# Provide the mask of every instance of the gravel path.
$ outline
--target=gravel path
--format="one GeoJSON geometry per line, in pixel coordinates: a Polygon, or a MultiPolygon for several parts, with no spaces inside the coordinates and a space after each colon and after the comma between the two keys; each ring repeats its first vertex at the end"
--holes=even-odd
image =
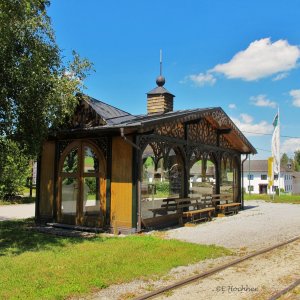
{"type": "Polygon", "coordinates": [[[0,221],[29,218],[34,217],[35,213],[35,206],[34,202],[29,204],[5,205],[1,206],[0,207],[0,221]]]}
{"type": "Polygon", "coordinates": [[[300,235],[300,205],[292,204],[281,204],[269,203],[262,201],[246,201],[246,209],[233,216],[222,218],[217,218],[212,221],[193,227],[183,227],[172,229],[167,232],[168,237],[201,244],[214,244],[235,249],[246,248],[249,250],[253,250],[271,245],[291,238],[300,235]]]}

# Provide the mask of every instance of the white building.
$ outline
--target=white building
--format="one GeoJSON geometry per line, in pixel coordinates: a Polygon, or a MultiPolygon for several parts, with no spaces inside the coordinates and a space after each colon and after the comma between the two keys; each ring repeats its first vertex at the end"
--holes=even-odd
{"type": "Polygon", "coordinates": [[[294,172],[288,167],[281,167],[280,179],[278,179],[278,175],[275,175],[274,182],[274,186],[272,189],[268,189],[268,160],[251,160],[244,163],[243,182],[243,187],[248,194],[250,192],[254,194],[271,194],[278,186],[282,190],[287,193],[300,193],[300,177],[299,172],[294,172]]]}

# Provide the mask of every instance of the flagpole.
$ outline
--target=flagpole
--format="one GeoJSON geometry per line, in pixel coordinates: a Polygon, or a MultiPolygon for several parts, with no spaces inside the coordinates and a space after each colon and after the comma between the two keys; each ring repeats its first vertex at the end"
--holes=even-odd
{"type": "MultiPolygon", "coordinates": [[[[278,110],[277,113],[273,121],[273,125],[274,129],[273,128],[272,142],[272,146],[273,166],[273,175],[275,178],[275,172],[278,177],[277,176],[277,181],[278,195],[280,195],[280,130],[279,109],[279,105],[277,106],[278,110]]],[[[273,191],[277,193],[276,189],[273,191]]]]}
{"type": "Polygon", "coordinates": [[[279,158],[279,163],[278,161],[279,165],[278,172],[279,188],[279,192],[278,194],[280,197],[280,177],[281,173],[280,166],[281,168],[280,163],[280,158],[281,160],[280,151],[280,122],[279,107],[279,103],[278,105],[278,128],[279,132],[278,136],[279,136],[278,144],[279,158]]]}

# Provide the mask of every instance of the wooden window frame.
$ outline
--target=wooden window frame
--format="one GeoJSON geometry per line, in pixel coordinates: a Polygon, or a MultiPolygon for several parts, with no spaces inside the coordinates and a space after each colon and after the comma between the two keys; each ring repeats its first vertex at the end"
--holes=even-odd
{"type": "Polygon", "coordinates": [[[76,178],[78,182],[78,192],[76,202],[76,216],[74,221],[74,225],[83,225],[84,218],[83,209],[83,198],[84,178],[91,177],[96,177],[99,182],[100,209],[102,218],[101,225],[102,226],[105,224],[103,219],[105,215],[106,207],[106,161],[101,151],[96,144],[89,140],[84,140],[80,139],[72,142],[66,148],[63,152],[60,159],[58,171],[58,186],[57,209],[57,218],[58,222],[64,222],[64,216],[61,210],[62,200],[62,181],[66,178],[76,178]],[[84,172],[85,147],[91,148],[96,155],[99,162],[99,170],[92,172],[84,172]],[[78,148],[78,167],[77,172],[73,172],[71,173],[62,171],[63,169],[64,162],[67,156],[72,150],[78,148]]]}

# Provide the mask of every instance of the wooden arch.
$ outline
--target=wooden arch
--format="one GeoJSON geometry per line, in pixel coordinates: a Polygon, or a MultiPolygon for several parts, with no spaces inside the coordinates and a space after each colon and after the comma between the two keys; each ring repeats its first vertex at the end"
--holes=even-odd
{"type": "Polygon", "coordinates": [[[57,216],[58,222],[64,223],[97,227],[102,227],[105,221],[104,219],[106,208],[106,161],[102,152],[96,144],[88,140],[81,139],[72,142],[65,148],[60,157],[58,168],[58,184],[57,207],[57,216]],[[95,178],[95,202],[100,201],[100,206],[99,210],[93,214],[84,213],[84,198],[85,181],[89,178],[95,178]],[[63,181],[67,179],[74,181],[74,193],[78,193],[73,197],[74,202],[76,197],[76,212],[67,214],[62,212],[63,194],[63,181]],[[85,149],[90,149],[95,154],[98,167],[94,166],[94,170],[85,170],[85,149]],[[72,151],[76,153],[77,165],[77,169],[70,172],[63,169],[66,158],[72,151]]]}

